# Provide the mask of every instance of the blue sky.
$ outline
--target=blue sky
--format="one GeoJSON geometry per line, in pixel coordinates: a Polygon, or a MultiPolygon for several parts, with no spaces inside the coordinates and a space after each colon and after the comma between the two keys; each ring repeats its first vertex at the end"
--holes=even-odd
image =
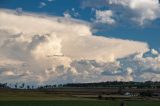
{"type": "MultiPolygon", "coordinates": [[[[107,8],[107,6],[98,7],[91,7],[91,6],[83,8],[82,4],[83,4],[85,0],[54,0],[50,2],[47,0],[0,0],[0,8],[12,9],[14,10],[18,8],[22,8],[24,10],[23,11],[39,13],[43,13],[56,16],[63,16],[64,11],[65,12],[69,12],[72,16],[75,12],[78,13],[78,16],[73,16],[73,19],[74,18],[86,21],[93,23],[92,19],[96,18],[95,17],[95,12],[91,10],[95,9],[102,10],[108,9],[107,8]],[[45,6],[40,7],[41,3],[45,3],[45,6]],[[72,10],[74,7],[74,13],[72,10]]],[[[112,25],[102,24],[98,25],[101,27],[97,27],[95,28],[99,31],[95,32],[96,35],[103,35],[103,36],[119,38],[124,39],[135,40],[140,41],[147,42],[151,48],[159,49],[160,47],[160,19],[156,18],[158,19],[154,20],[148,24],[143,26],[135,25],[133,25],[134,23],[129,24],[125,22],[126,23],[119,23],[119,25],[112,26],[112,25]]],[[[96,0],[92,1],[94,2],[96,0]]],[[[89,0],[91,1],[93,0],[89,0]]]]}

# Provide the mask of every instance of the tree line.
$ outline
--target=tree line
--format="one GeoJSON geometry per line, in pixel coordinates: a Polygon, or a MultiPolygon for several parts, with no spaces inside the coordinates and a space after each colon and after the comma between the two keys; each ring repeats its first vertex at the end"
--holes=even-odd
{"type": "Polygon", "coordinates": [[[43,89],[58,88],[74,87],[82,88],[80,87],[85,88],[96,88],[100,87],[109,88],[136,88],[140,89],[143,88],[141,89],[148,88],[160,88],[160,82],[157,81],[157,82],[148,81],[144,82],[137,82],[129,81],[131,82],[115,81],[106,81],[108,82],[104,82],[90,83],[75,83],[59,84],[55,84],[51,85],[53,84],[48,85],[38,86],[37,87],[33,85],[28,85],[24,83],[18,84],[19,83],[12,84],[12,86],[9,85],[11,84],[5,83],[0,83],[0,88],[8,88],[13,89],[11,88],[18,89],[43,89]]]}

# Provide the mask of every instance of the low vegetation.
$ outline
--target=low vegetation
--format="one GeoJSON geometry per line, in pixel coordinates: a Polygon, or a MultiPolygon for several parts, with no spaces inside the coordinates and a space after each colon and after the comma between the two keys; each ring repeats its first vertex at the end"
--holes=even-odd
{"type": "Polygon", "coordinates": [[[0,87],[0,106],[53,106],[160,106],[160,93],[159,82],[142,82],[144,83],[138,82],[118,82],[114,81],[116,82],[103,82],[99,83],[69,84],[61,85],[63,84],[57,85],[48,85],[36,87],[27,85],[23,83],[21,84],[16,83],[14,87],[11,88],[7,83],[2,84],[1,82],[0,87]]]}

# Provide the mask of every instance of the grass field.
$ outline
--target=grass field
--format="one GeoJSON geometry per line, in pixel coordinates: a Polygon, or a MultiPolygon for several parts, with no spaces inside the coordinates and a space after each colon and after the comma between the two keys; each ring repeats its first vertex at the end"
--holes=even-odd
{"type": "MultiPolygon", "coordinates": [[[[120,101],[107,101],[91,100],[56,100],[54,101],[0,101],[0,106],[120,106],[120,101]]],[[[160,106],[160,102],[146,101],[125,101],[126,105],[127,106],[160,106]]]]}
{"type": "Polygon", "coordinates": [[[143,99],[123,99],[122,101],[122,97],[121,99],[113,99],[107,100],[109,99],[103,99],[99,100],[97,96],[96,98],[96,94],[94,98],[90,96],[92,95],[86,95],[80,96],[68,94],[56,94],[52,93],[29,91],[25,91],[22,90],[18,91],[1,91],[0,94],[0,106],[120,106],[120,103],[123,101],[125,102],[126,106],[160,106],[160,102],[159,100],[155,100],[147,99],[149,100],[143,99]]]}

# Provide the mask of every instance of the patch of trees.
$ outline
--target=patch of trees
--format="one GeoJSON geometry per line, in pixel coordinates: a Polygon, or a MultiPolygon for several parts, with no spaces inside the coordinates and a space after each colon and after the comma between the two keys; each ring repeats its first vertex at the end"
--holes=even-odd
{"type": "Polygon", "coordinates": [[[8,83],[0,83],[0,88],[9,88],[7,84],[8,83]]]}
{"type": "Polygon", "coordinates": [[[160,88],[160,82],[154,82],[150,81],[142,82],[125,82],[119,81],[121,82],[115,81],[108,81],[106,82],[90,83],[75,83],[61,84],[55,85],[55,84],[40,86],[36,87],[32,85],[33,86],[29,85],[24,84],[26,83],[19,84],[17,83],[11,85],[13,86],[9,86],[9,84],[5,83],[0,83],[0,88],[7,88],[22,89],[45,89],[60,88],[65,88],[69,87],[68,88],[72,87],[75,88],[73,87],[77,88],[75,87],[82,88],[104,88],[102,87],[107,88],[118,88],[120,93],[121,89],[130,88],[140,89],[144,89],[149,88],[149,89],[160,88]]]}
{"type": "Polygon", "coordinates": [[[152,92],[148,90],[146,91],[140,92],[140,96],[145,97],[152,97],[153,96],[153,92],[152,92]]]}
{"type": "Polygon", "coordinates": [[[87,88],[92,87],[92,88],[95,87],[100,87],[115,88],[120,88],[118,87],[125,88],[143,88],[141,89],[148,88],[160,88],[160,82],[154,82],[150,81],[142,82],[125,82],[119,81],[121,82],[116,81],[110,82],[109,81],[107,82],[91,83],[71,83],[63,85],[63,87],[89,87],[87,88]]]}

